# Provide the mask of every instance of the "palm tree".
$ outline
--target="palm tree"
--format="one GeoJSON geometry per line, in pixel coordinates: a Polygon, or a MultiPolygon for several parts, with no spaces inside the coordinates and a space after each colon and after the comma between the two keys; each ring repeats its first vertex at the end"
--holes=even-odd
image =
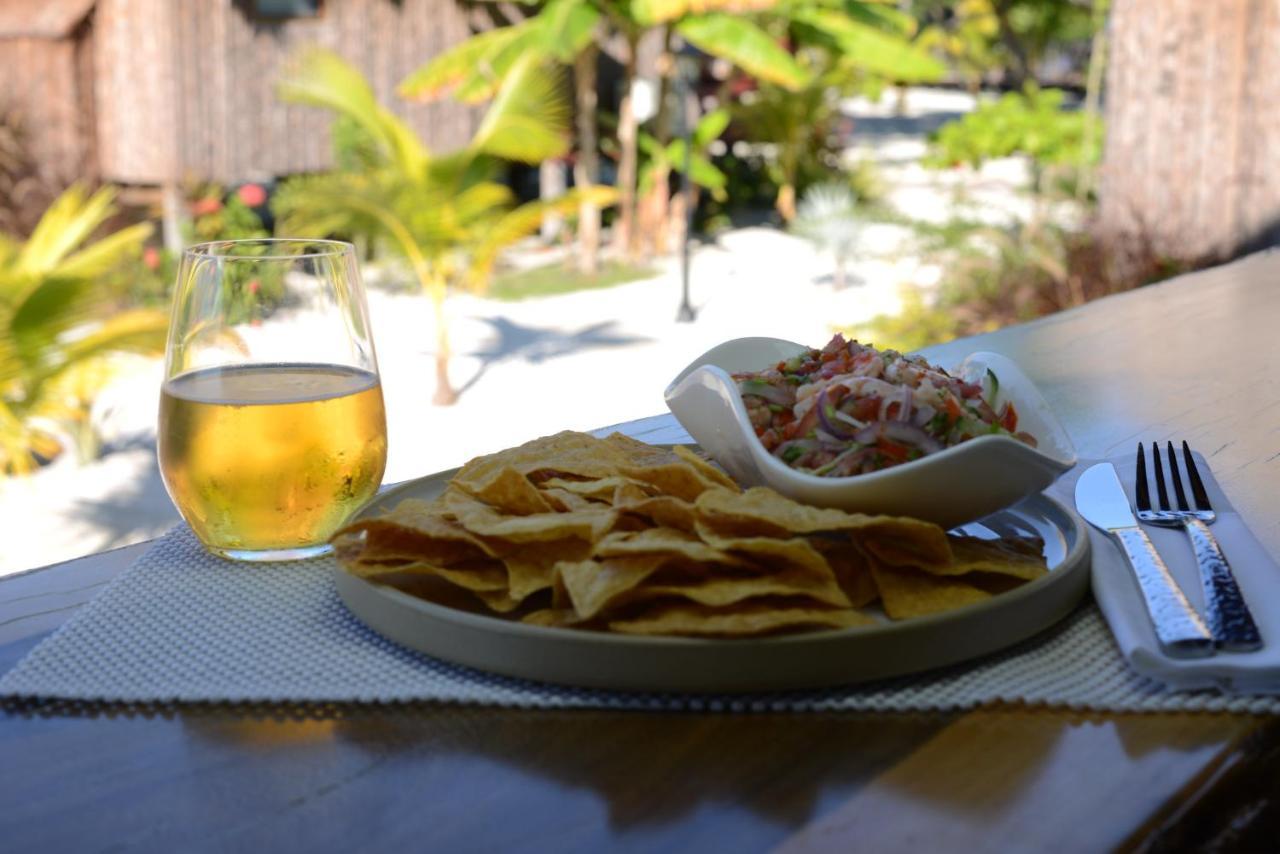
{"type": "MultiPolygon", "coordinates": [[[[334,53],[316,49],[301,54],[279,83],[278,94],[285,100],[328,108],[356,124],[371,142],[370,163],[361,171],[339,171],[292,179],[279,192],[274,203],[284,233],[362,233],[383,235],[404,256],[423,290],[432,297],[437,324],[436,387],[433,401],[441,406],[455,403],[458,396],[448,377],[450,351],[444,307],[450,285],[483,289],[500,250],[537,229],[545,214],[571,212],[582,193],[547,202],[515,206],[513,192],[497,180],[500,159],[533,163],[563,154],[568,145],[568,107],[559,92],[559,80],[528,58],[517,63],[503,81],[472,140],[464,149],[435,156],[402,120],[380,104],[361,73],[334,53]]],[[[601,188],[589,195],[597,205],[607,204],[613,193],[601,188]]]]}
{"type": "Polygon", "coordinates": [[[143,309],[116,311],[121,280],[110,276],[131,256],[136,256],[151,231],[151,224],[133,225],[87,245],[89,238],[114,212],[114,191],[104,188],[89,196],[82,187],[73,186],[52,202],[24,244],[0,234],[0,472],[27,473],[42,459],[51,459],[65,450],[49,421],[76,417],[80,413],[69,411],[56,392],[58,382],[72,372],[116,351],[155,353],[163,350],[167,318],[162,311],[143,309]]]}
{"type": "MultiPolygon", "coordinates": [[[[613,235],[616,248],[630,253],[635,244],[639,135],[631,94],[637,74],[637,48],[644,33],[661,26],[709,54],[729,60],[748,73],[783,86],[798,87],[806,81],[805,72],[771,34],[750,19],[716,10],[743,8],[742,0],[703,0],[695,5],[687,0],[549,0],[535,17],[505,28],[485,32],[436,57],[401,83],[400,92],[407,97],[430,99],[451,92],[461,100],[473,102],[487,98],[521,57],[536,56],[574,64],[578,111],[579,186],[595,185],[595,58],[602,45],[617,36],[626,47],[617,132],[620,150],[618,168],[619,219],[613,235]]],[[[583,267],[594,267],[594,236],[586,235],[583,267]]],[[[781,5],[777,0],[760,0],[746,5],[755,9],[781,5]]],[[[586,211],[579,221],[589,225],[593,221],[586,211]]]]}

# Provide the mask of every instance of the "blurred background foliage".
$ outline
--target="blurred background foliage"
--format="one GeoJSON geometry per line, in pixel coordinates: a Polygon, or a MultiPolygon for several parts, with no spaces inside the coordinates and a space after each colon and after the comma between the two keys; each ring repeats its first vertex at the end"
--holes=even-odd
{"type": "MultiPolygon", "coordinates": [[[[305,233],[353,239],[365,258],[398,265],[434,303],[438,319],[437,402],[453,402],[444,301],[453,290],[485,291],[496,272],[495,296],[506,299],[604,286],[652,274],[648,259],[678,247],[687,221],[704,234],[743,220],[788,228],[833,257],[838,285],[857,258],[858,236],[874,221],[905,223],[881,201],[891,189],[867,159],[850,155],[857,128],[845,107],[852,97],[902,106],[905,86],[927,84],[977,92],[980,106],[934,132],[922,164],[931,169],[976,171],[1011,157],[1028,164],[1031,217],[1009,222],[912,222],[921,256],[942,266],[943,278],[925,288],[904,282],[903,311],[859,330],[882,345],[910,349],[1030,318],[1169,274],[1177,268],[1139,239],[1122,244],[1094,238],[1089,229],[1102,134],[1098,105],[1108,2],[1094,0],[527,0],[512,14],[483,1],[500,23],[432,57],[399,84],[398,96],[417,101],[453,98],[477,107],[475,135],[454,151],[431,151],[349,62],[320,49],[301,51],[273,85],[280,101],[317,107],[331,113],[331,169],[226,186],[192,181],[183,190],[182,243],[305,233]],[[564,224],[578,270],[503,271],[500,253],[537,231],[549,216],[564,224]],[[531,201],[515,177],[550,160],[571,171],[568,194],[531,201]],[[645,82],[652,88],[652,110],[641,112],[635,99],[645,82]],[[695,185],[690,212],[681,192],[686,168],[695,185]],[[641,44],[656,47],[656,59],[641,67],[641,44]],[[596,76],[609,65],[617,80],[596,76]]],[[[115,351],[158,352],[178,247],[154,236],[155,208],[120,213],[111,189],[66,188],[41,177],[18,115],[0,110],[0,469],[24,472],[74,445],[91,454],[93,440],[75,435],[98,386],[109,378],[104,355],[115,351]]],[[[279,283],[246,280],[229,297],[251,321],[255,307],[282,298],[279,283]]]]}
{"type": "Polygon", "coordinates": [[[0,236],[0,472],[24,473],[74,446],[87,456],[93,453],[93,436],[85,434],[87,410],[96,384],[110,375],[103,359],[120,350],[154,354],[163,350],[166,314],[154,309],[130,307],[122,300],[129,282],[120,274],[140,252],[153,227],[148,222],[130,226],[94,240],[95,231],[114,214],[114,192],[106,187],[91,194],[75,185],[60,195],[46,210],[25,241],[0,236]]]}

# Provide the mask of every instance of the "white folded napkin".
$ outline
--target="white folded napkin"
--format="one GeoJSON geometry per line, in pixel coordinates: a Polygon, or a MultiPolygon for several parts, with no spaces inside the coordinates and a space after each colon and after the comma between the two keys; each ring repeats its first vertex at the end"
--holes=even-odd
{"type": "MultiPolygon", "coordinates": [[[[1202,659],[1175,659],[1162,653],[1135,578],[1121,549],[1112,537],[1087,523],[1092,547],[1092,585],[1094,595],[1124,658],[1136,672],[1174,688],[1188,690],[1211,688],[1234,694],[1280,694],[1280,568],[1265,548],[1258,542],[1213,479],[1210,466],[1197,454],[1196,463],[1218,518],[1211,528],[1229,562],[1262,636],[1265,647],[1253,653],[1219,652],[1202,659]]],[[[1204,598],[1198,568],[1186,533],[1181,529],[1142,525],[1190,603],[1203,615],[1204,598]]],[[[1080,474],[1098,461],[1083,461],[1059,480],[1049,491],[1074,508],[1074,485],[1080,474]]],[[[1136,452],[1107,460],[1114,465],[1133,506],[1136,452]]],[[[1149,477],[1149,490],[1154,502],[1156,495],[1155,482],[1149,477]]]]}

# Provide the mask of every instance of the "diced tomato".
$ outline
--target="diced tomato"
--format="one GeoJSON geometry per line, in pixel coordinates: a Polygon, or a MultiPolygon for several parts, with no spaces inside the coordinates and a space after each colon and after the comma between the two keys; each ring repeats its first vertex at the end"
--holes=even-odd
{"type": "Polygon", "coordinates": [[[877,419],[882,400],[880,397],[874,395],[858,399],[854,405],[850,414],[854,418],[860,421],[872,421],[877,419]]]}
{"type": "Polygon", "coordinates": [[[943,405],[947,413],[953,421],[961,417],[963,413],[961,408],[955,397],[949,394],[944,397],[943,405]]]}
{"type": "Polygon", "coordinates": [[[963,398],[968,399],[981,396],[982,392],[982,388],[980,384],[962,382],[960,385],[960,393],[963,398]]]}
{"type": "Polygon", "coordinates": [[[1000,416],[1000,422],[1001,426],[1010,432],[1016,432],[1018,421],[1016,410],[1012,402],[1008,402],[1000,416]]]}
{"type": "Polygon", "coordinates": [[[886,439],[881,439],[877,444],[877,449],[887,457],[897,462],[901,462],[907,459],[910,450],[907,446],[896,443],[886,439]]]}
{"type": "Polygon", "coordinates": [[[786,439],[800,438],[805,436],[817,426],[818,416],[818,408],[815,406],[806,413],[804,417],[789,424],[783,428],[783,434],[786,439]]]}

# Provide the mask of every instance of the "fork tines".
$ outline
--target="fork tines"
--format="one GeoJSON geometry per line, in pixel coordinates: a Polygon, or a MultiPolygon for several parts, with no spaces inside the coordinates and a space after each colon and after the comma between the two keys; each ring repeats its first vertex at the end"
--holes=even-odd
{"type": "MultiPolygon", "coordinates": [[[[1188,443],[1184,439],[1182,443],[1183,467],[1187,474],[1196,510],[1212,510],[1209,499],[1188,443]]],[[[1137,449],[1135,489],[1135,503],[1138,510],[1147,511],[1152,509],[1144,447],[1140,442],[1137,449]]],[[[1166,453],[1177,509],[1187,511],[1193,509],[1188,503],[1179,471],[1176,453],[1172,442],[1167,442],[1166,453]]],[[[1151,453],[1158,500],[1162,509],[1172,509],[1165,478],[1164,465],[1158,443],[1153,442],[1151,453]]]]}
{"type": "Polygon", "coordinates": [[[1184,439],[1182,447],[1186,470],[1189,477],[1192,492],[1197,509],[1211,509],[1211,505],[1188,443],[1184,439]]]}

